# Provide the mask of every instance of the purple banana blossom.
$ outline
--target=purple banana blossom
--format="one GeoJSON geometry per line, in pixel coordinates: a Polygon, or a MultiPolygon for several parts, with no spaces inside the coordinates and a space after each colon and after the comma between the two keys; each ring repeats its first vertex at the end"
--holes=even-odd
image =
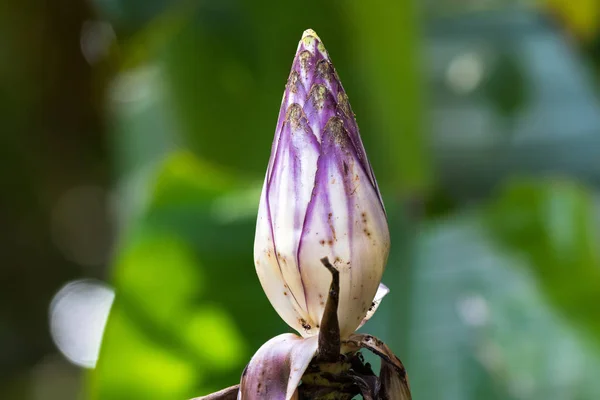
{"type": "Polygon", "coordinates": [[[347,338],[371,315],[378,301],[387,291],[380,283],[389,252],[389,235],[385,210],[375,177],[365,152],[354,115],[338,76],[320,39],[313,30],[306,30],[300,41],[283,98],[259,208],[254,251],[256,270],[265,293],[283,320],[305,337],[318,334],[330,283],[330,275],[320,262],[321,258],[328,257],[340,274],[340,305],[338,314],[341,337],[347,338]]]}
{"type": "Polygon", "coordinates": [[[256,270],[263,288],[273,306],[282,318],[303,337],[288,333],[274,337],[260,347],[243,372],[240,384],[195,400],[269,400],[328,399],[349,400],[359,393],[366,400],[411,400],[411,395],[406,372],[401,362],[383,342],[370,335],[353,333],[372,315],[388,289],[380,282],[389,252],[389,234],[385,211],[373,172],[366,156],[355,119],[346,95],[322,42],[313,30],[306,30],[302,36],[285,90],[259,207],[254,250],[256,270]],[[382,358],[380,373],[377,377],[360,356],[360,349],[367,349],[382,358]]]}

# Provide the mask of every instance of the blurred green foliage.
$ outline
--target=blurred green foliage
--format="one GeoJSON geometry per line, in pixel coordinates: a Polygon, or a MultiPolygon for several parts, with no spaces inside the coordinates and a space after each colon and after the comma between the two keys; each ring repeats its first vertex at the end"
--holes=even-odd
{"type": "MultiPolygon", "coordinates": [[[[552,259],[552,253],[537,261],[531,260],[529,251],[505,247],[489,224],[490,214],[497,217],[487,206],[421,225],[418,231],[411,284],[412,290],[408,300],[413,311],[403,326],[407,336],[397,340],[408,341],[405,357],[410,369],[415,394],[427,399],[596,399],[600,394],[596,373],[600,364],[597,343],[574,327],[556,305],[546,299],[550,288],[538,275],[552,259]]],[[[511,207],[507,196],[498,201],[509,214],[521,212],[521,204],[511,207]]],[[[534,184],[534,188],[526,189],[540,197],[543,189],[534,184]]],[[[594,306],[580,304],[581,308],[593,313],[594,306]]],[[[551,217],[557,218],[561,211],[556,209],[551,217]]],[[[543,235],[543,230],[537,230],[536,236],[543,235]]]]}
{"type": "Polygon", "coordinates": [[[431,163],[426,151],[427,145],[423,132],[424,118],[424,94],[421,89],[425,80],[424,71],[420,68],[422,56],[422,32],[418,20],[418,3],[409,1],[397,2],[391,5],[387,2],[374,2],[352,1],[348,3],[347,21],[355,30],[354,43],[356,50],[352,61],[360,65],[367,81],[364,96],[367,101],[365,112],[375,116],[370,131],[378,133],[373,148],[382,159],[373,161],[378,169],[378,183],[391,193],[404,197],[417,196],[430,188],[432,178],[431,163]]]}
{"type": "MultiPolygon", "coordinates": [[[[6,349],[26,348],[25,356],[6,350],[5,365],[39,366],[51,347],[45,315],[52,295],[63,282],[85,276],[104,277],[56,254],[49,222],[56,199],[73,186],[91,182],[114,191],[118,231],[108,279],[116,292],[97,367],[86,374],[84,397],[97,400],[193,398],[235,383],[253,353],[272,336],[290,330],[270,306],[255,274],[252,257],[256,211],[281,98],[296,45],[304,29],[314,28],[324,41],[349,96],[366,147],[383,192],[390,223],[392,251],[383,281],[392,289],[375,316],[361,331],[373,333],[390,345],[406,364],[415,399],[495,399],[594,400],[600,398],[600,384],[595,375],[600,368],[600,269],[598,195],[600,108],[583,56],[554,25],[529,8],[498,6],[487,13],[457,1],[425,6],[418,2],[303,1],[302,5],[270,1],[151,1],[95,0],[89,4],[28,5],[20,9],[10,2],[0,6],[0,56],[9,61],[0,65],[0,106],[4,111],[3,160],[5,236],[19,242],[2,250],[7,256],[2,304],[21,304],[19,312],[3,310],[0,331],[6,349]],[[114,31],[101,61],[86,60],[81,22],[105,20],[114,31]],[[19,47],[6,40],[18,37],[19,47]],[[15,292],[27,297],[17,303],[15,292]]],[[[39,373],[7,374],[0,398],[40,398],[35,389],[60,399],[62,382],[34,386],[39,373]]],[[[598,40],[595,2],[585,1],[586,11],[549,0],[590,44],[598,40]]]]}
{"type": "Polygon", "coordinates": [[[113,280],[117,296],[105,334],[100,361],[90,380],[89,391],[91,398],[106,399],[151,398],[164,399],[192,397],[202,392],[213,391],[239,379],[243,366],[264,338],[285,329],[283,322],[278,321],[266,298],[258,284],[249,284],[255,281],[254,270],[246,266],[252,264],[252,240],[254,217],[259,191],[252,185],[243,186],[232,178],[199,161],[188,152],[172,154],[157,171],[146,211],[130,230],[114,268],[113,280]]]}
{"type": "Polygon", "coordinates": [[[513,252],[525,257],[532,272],[548,297],[557,308],[567,318],[587,329],[595,337],[600,338],[600,309],[589,305],[600,303],[600,260],[598,228],[598,221],[595,214],[593,200],[585,187],[563,178],[540,180],[523,180],[513,183],[503,191],[489,208],[489,222],[498,242],[513,252]]]}

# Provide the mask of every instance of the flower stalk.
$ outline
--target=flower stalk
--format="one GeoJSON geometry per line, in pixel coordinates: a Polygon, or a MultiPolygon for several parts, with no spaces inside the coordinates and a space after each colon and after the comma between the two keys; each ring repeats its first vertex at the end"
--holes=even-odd
{"type": "Polygon", "coordinates": [[[319,333],[317,360],[324,362],[335,362],[339,361],[341,348],[339,323],[337,314],[339,302],[339,272],[329,261],[326,256],[320,260],[325,267],[332,274],[332,279],[319,333]]]}

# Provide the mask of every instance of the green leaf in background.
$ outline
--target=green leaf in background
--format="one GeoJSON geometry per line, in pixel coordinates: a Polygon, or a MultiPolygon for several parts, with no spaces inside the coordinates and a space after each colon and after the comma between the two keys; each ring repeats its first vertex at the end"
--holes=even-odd
{"type": "MultiPolygon", "coordinates": [[[[418,229],[414,253],[414,273],[410,284],[413,289],[408,301],[412,310],[410,320],[404,322],[408,327],[408,353],[400,354],[407,368],[415,398],[452,400],[475,399],[538,399],[553,400],[576,399],[596,399],[600,394],[596,373],[600,367],[600,355],[597,348],[589,342],[547,301],[533,264],[511,251],[506,251],[489,231],[487,226],[488,210],[482,209],[457,214],[451,217],[427,223],[418,229]]],[[[394,309],[386,310],[385,300],[379,308],[386,313],[394,314],[394,309]]],[[[390,283],[391,290],[389,297],[395,294],[390,283]]],[[[524,204],[514,203],[520,209],[524,204]]]]}
{"type": "Polygon", "coordinates": [[[172,205],[182,206],[186,204],[197,208],[210,203],[218,196],[233,191],[239,184],[232,176],[197,158],[191,152],[180,152],[172,155],[165,161],[165,166],[157,176],[151,202],[153,208],[172,205]]]}
{"type": "Polygon", "coordinates": [[[170,155],[156,175],[148,208],[144,216],[132,229],[122,248],[114,268],[113,279],[116,290],[116,298],[105,333],[100,360],[90,379],[88,390],[93,399],[128,399],[135,398],[158,399],[190,398],[236,383],[251,354],[267,339],[286,330],[263,294],[252,264],[252,246],[258,189],[253,185],[242,185],[186,152],[170,155]]]}
{"type": "Polygon", "coordinates": [[[600,257],[600,239],[597,229],[597,216],[590,194],[585,187],[565,179],[548,179],[544,180],[521,180],[510,183],[489,208],[489,226],[499,242],[509,250],[527,259],[532,272],[550,300],[565,317],[588,330],[600,341],[600,257]]]}
{"type": "Polygon", "coordinates": [[[368,111],[374,119],[371,127],[376,133],[379,158],[372,160],[382,187],[404,195],[421,192],[429,188],[432,182],[432,173],[426,150],[427,144],[423,121],[425,117],[423,110],[423,78],[419,66],[420,62],[419,41],[420,34],[417,2],[409,1],[396,2],[392,4],[377,2],[352,1],[344,8],[350,24],[356,31],[353,42],[356,49],[356,57],[352,61],[361,66],[366,80],[365,95],[370,101],[368,111]]]}

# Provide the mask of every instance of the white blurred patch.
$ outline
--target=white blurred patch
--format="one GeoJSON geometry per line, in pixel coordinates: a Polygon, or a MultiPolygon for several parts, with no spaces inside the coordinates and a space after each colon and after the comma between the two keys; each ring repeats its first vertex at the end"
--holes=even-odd
{"type": "Polygon", "coordinates": [[[95,368],[106,323],[115,295],[113,289],[99,281],[86,279],[70,282],[60,289],[54,297],[50,305],[50,329],[51,335],[56,345],[66,358],[76,365],[87,368],[95,368]]]}
{"type": "Polygon", "coordinates": [[[481,84],[484,73],[484,63],[483,59],[478,53],[472,52],[465,52],[454,57],[449,64],[446,75],[446,82],[449,88],[457,94],[461,95],[465,95],[475,90],[481,84]]]}
{"type": "Polygon", "coordinates": [[[472,326],[481,326],[486,324],[489,319],[489,308],[486,300],[481,295],[467,295],[458,300],[456,306],[459,315],[465,324],[472,326]]]}
{"type": "Polygon", "coordinates": [[[96,63],[108,55],[111,44],[116,38],[115,32],[110,24],[104,21],[85,21],[82,26],[80,40],[81,51],[84,57],[89,64],[94,64],[96,63]]]}
{"type": "Polygon", "coordinates": [[[113,216],[110,207],[110,196],[102,187],[89,185],[75,187],[64,192],[57,201],[52,211],[52,220],[51,224],[53,241],[66,258],[84,266],[103,266],[110,256],[113,240],[113,216]]]}
{"type": "Polygon", "coordinates": [[[162,73],[159,67],[155,65],[142,65],[142,66],[122,72],[118,75],[115,78],[111,83],[108,91],[110,100],[115,103],[134,103],[138,109],[144,109],[149,103],[160,97],[163,88],[161,83],[162,73]]]}

